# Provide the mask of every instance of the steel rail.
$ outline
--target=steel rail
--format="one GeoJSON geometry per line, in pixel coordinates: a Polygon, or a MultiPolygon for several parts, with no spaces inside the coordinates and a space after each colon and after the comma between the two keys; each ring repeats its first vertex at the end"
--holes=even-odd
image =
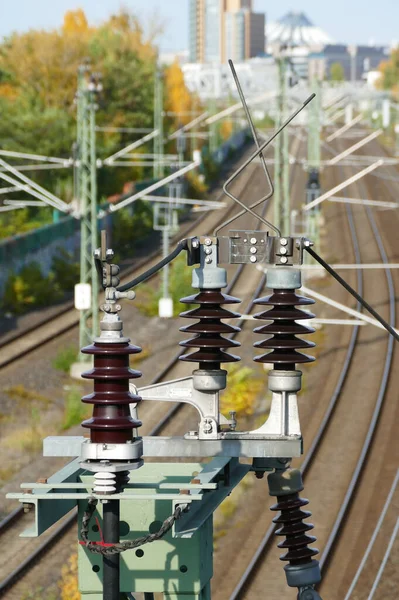
{"type": "MultiPolygon", "coordinates": [[[[355,489],[361,477],[361,468],[359,464],[364,465],[377,427],[384,400],[389,378],[392,362],[394,350],[394,340],[390,335],[384,368],[383,377],[380,386],[377,400],[365,441],[356,470],[353,475],[350,485],[355,489]]],[[[351,503],[351,497],[345,497],[344,505],[338,515],[321,560],[321,566],[328,569],[329,563],[332,557],[334,549],[342,532],[342,525],[351,503]]],[[[369,206],[366,206],[367,217],[377,242],[378,247],[384,264],[390,263],[374,215],[369,206]]],[[[395,326],[395,294],[392,273],[388,267],[385,270],[390,297],[389,312],[389,320],[391,325],[395,326]]],[[[392,182],[386,183],[385,184],[390,193],[395,196],[396,192],[393,188],[392,182]]],[[[348,598],[353,589],[356,582],[357,573],[353,581],[350,589],[345,598],[348,598]]],[[[381,518],[377,524],[377,528],[374,534],[375,536],[382,524],[381,518]]],[[[361,566],[369,550],[368,546],[361,562],[361,566]]]]}
{"type": "MultiPolygon", "coordinates": [[[[361,453],[360,457],[354,472],[342,505],[328,540],[320,561],[321,568],[325,567],[331,552],[338,539],[342,522],[354,497],[373,437],[383,402],[388,381],[393,351],[393,339],[390,335],[381,383],[374,411],[361,453]]],[[[317,451],[324,434],[330,422],[343,389],[352,360],[359,330],[359,326],[354,326],[344,363],[336,386],[318,431],[301,466],[301,471],[304,477],[317,456],[317,451]]],[[[272,524],[268,529],[240,580],[229,599],[232,600],[240,598],[245,591],[251,578],[259,567],[265,551],[270,548],[276,527],[272,524]]],[[[361,262],[358,239],[354,225],[352,208],[347,204],[346,207],[356,260],[357,264],[361,262]]],[[[367,214],[380,251],[383,262],[388,262],[383,243],[370,208],[367,206],[367,214]]],[[[386,269],[390,307],[390,323],[395,321],[395,297],[390,269],[386,269]]],[[[361,275],[362,271],[358,268],[357,273],[359,294],[362,294],[361,275]]]]}

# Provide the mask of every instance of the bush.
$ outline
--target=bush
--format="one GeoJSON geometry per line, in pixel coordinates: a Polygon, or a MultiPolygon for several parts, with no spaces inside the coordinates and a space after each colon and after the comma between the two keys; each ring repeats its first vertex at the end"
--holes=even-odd
{"type": "MultiPolygon", "coordinates": [[[[170,268],[169,285],[169,293],[173,301],[174,311],[174,316],[178,316],[182,310],[188,310],[193,306],[189,305],[181,305],[180,299],[191,294],[195,293],[191,285],[191,269],[186,267],[186,256],[180,256],[174,260],[170,268]]],[[[160,287],[155,288],[150,284],[143,284],[138,289],[138,300],[136,303],[137,308],[145,315],[151,317],[158,315],[158,305],[159,299],[163,296],[160,287]]]]}
{"type": "Polygon", "coordinates": [[[65,348],[59,352],[52,362],[54,368],[63,372],[69,374],[71,365],[77,360],[77,349],[73,346],[65,348]]]}
{"type": "Polygon", "coordinates": [[[54,283],[58,288],[64,292],[69,292],[73,290],[75,285],[80,281],[80,266],[78,262],[74,261],[72,254],[67,251],[63,248],[58,248],[58,255],[54,256],[51,269],[54,279],[54,283]]]}
{"type": "Polygon", "coordinates": [[[73,426],[80,424],[82,420],[90,416],[91,412],[91,405],[83,404],[81,400],[81,392],[77,387],[73,387],[68,393],[66,397],[65,404],[64,415],[62,425],[62,429],[66,430],[73,426]]]}
{"type": "Polygon", "coordinates": [[[40,266],[37,262],[33,262],[24,266],[18,274],[10,274],[5,286],[3,305],[9,310],[15,314],[22,314],[34,307],[44,307],[61,299],[63,295],[55,280],[54,274],[50,272],[48,276],[43,275],[40,266]]]}

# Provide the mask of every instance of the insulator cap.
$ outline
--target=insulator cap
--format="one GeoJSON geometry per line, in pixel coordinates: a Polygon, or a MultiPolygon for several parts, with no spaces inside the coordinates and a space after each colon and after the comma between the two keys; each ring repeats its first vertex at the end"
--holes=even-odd
{"type": "Polygon", "coordinates": [[[91,443],[124,443],[133,439],[132,430],[140,426],[141,422],[131,417],[130,410],[130,404],[139,402],[141,397],[129,391],[129,380],[141,377],[141,372],[129,368],[129,355],[141,352],[141,348],[131,345],[127,342],[118,343],[94,342],[93,345],[83,348],[81,353],[94,355],[94,368],[82,374],[83,379],[94,379],[94,392],[82,398],[82,402],[94,405],[92,418],[82,422],[83,427],[90,429],[91,443]]]}
{"type": "Polygon", "coordinates": [[[271,363],[284,368],[290,367],[295,369],[295,363],[301,364],[315,361],[314,357],[296,351],[298,349],[315,347],[314,343],[299,339],[296,335],[314,333],[315,329],[296,322],[298,320],[312,319],[315,315],[294,307],[314,304],[314,300],[298,295],[291,289],[275,289],[271,295],[255,300],[255,304],[273,306],[270,310],[256,314],[253,318],[273,321],[272,323],[255,328],[254,332],[259,334],[272,335],[273,337],[255,343],[254,347],[271,350],[272,351],[256,357],[254,362],[271,363]]]}
{"type": "Polygon", "coordinates": [[[220,304],[231,304],[241,302],[237,298],[224,294],[219,290],[207,290],[201,289],[199,293],[181,299],[181,303],[192,304],[200,304],[198,308],[183,312],[180,316],[184,318],[199,319],[197,323],[180,328],[180,331],[197,334],[188,340],[180,342],[181,346],[189,348],[200,348],[197,352],[181,356],[181,360],[209,364],[215,367],[221,363],[240,361],[240,358],[225,351],[230,348],[240,346],[239,342],[224,337],[221,335],[239,331],[238,327],[221,322],[221,319],[232,318],[238,318],[240,314],[222,308],[220,304]]]}

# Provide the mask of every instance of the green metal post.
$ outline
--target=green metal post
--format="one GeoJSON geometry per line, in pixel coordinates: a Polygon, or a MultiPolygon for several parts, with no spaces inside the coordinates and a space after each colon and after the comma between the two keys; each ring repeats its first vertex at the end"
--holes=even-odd
{"type": "Polygon", "coordinates": [[[97,206],[97,166],[96,143],[96,113],[98,106],[96,100],[96,93],[92,91],[90,93],[89,117],[90,125],[90,177],[89,196],[91,224],[91,279],[92,301],[92,322],[91,341],[98,335],[98,320],[99,313],[98,302],[99,286],[98,277],[93,257],[93,254],[98,245],[98,229],[97,206]]]}
{"type": "MultiPolygon", "coordinates": [[[[87,73],[87,66],[81,66],[78,72],[77,117],[77,187],[81,225],[80,266],[80,282],[90,284],[91,288],[91,307],[80,311],[80,319],[79,342],[80,348],[90,344],[97,333],[98,309],[98,285],[96,272],[93,259],[93,252],[97,245],[97,177],[95,127],[95,114],[96,108],[95,91],[89,89],[87,73]]],[[[88,361],[89,357],[79,355],[79,361],[88,361]]]]}
{"type": "MultiPolygon", "coordinates": [[[[312,82],[312,90],[316,95],[314,99],[310,104],[308,108],[308,172],[315,171],[320,174],[320,160],[321,156],[320,141],[320,133],[321,125],[320,121],[321,99],[321,87],[318,80],[315,77],[312,82]]],[[[320,245],[320,230],[319,223],[320,211],[319,207],[316,207],[306,212],[306,233],[315,243],[318,248],[320,245]]],[[[316,198],[312,197],[307,199],[309,202],[316,198]]]]}
{"type": "MultiPolygon", "coordinates": [[[[287,126],[282,133],[282,156],[283,160],[282,169],[283,210],[282,227],[282,233],[285,235],[289,235],[290,231],[290,200],[289,177],[289,171],[290,167],[289,158],[289,130],[287,126]]],[[[280,61],[281,66],[280,85],[281,83],[282,112],[281,119],[282,123],[286,119],[287,115],[287,60],[284,58],[280,61]]]]}
{"type": "MultiPolygon", "coordinates": [[[[280,134],[275,140],[275,160],[274,183],[274,221],[277,227],[283,232],[283,208],[282,203],[283,181],[283,167],[284,161],[282,140],[280,134]]],[[[278,87],[277,106],[275,128],[278,129],[281,125],[283,121],[284,107],[284,72],[283,59],[277,57],[278,77],[278,87]]]]}
{"type": "Polygon", "coordinates": [[[163,83],[161,70],[158,66],[156,69],[154,81],[154,129],[158,129],[159,133],[156,137],[155,135],[153,147],[155,156],[154,158],[154,164],[153,173],[154,179],[160,179],[164,177],[164,165],[162,160],[163,158],[164,147],[163,136],[163,83]]]}
{"type": "MultiPolygon", "coordinates": [[[[209,149],[211,154],[217,151],[218,144],[218,139],[217,122],[211,122],[209,129],[209,149]]],[[[212,117],[216,112],[216,102],[214,98],[212,98],[209,103],[208,107],[209,113],[212,117]]]]}

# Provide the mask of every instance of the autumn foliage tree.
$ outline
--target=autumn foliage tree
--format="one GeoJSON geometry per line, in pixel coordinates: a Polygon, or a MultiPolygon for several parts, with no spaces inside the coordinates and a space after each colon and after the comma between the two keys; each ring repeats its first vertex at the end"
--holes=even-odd
{"type": "MultiPolygon", "coordinates": [[[[79,10],[66,12],[62,28],[49,31],[33,30],[20,34],[15,33],[4,39],[0,46],[0,146],[8,150],[31,152],[52,156],[69,157],[76,132],[75,107],[74,103],[77,81],[77,70],[82,61],[89,59],[92,69],[102,73],[104,90],[97,115],[97,124],[118,127],[151,127],[153,120],[153,81],[156,56],[153,37],[145,34],[137,18],[126,10],[122,9],[103,23],[95,27],[90,26],[83,11],[79,10]]],[[[100,172],[100,193],[107,195],[120,189],[124,181],[143,176],[141,172],[126,169],[122,172],[100,172]]],[[[106,134],[99,133],[97,137],[98,154],[100,158],[107,156],[132,140],[131,135],[123,133],[106,134]]],[[[35,178],[42,184],[53,187],[55,177],[47,172],[40,172],[35,178]]],[[[57,171],[57,179],[71,179],[70,171],[57,171]]]]}
{"type": "Polygon", "coordinates": [[[397,97],[399,97],[399,48],[395,48],[392,52],[388,61],[384,61],[380,64],[379,69],[381,76],[378,81],[378,85],[381,89],[392,90],[397,97]]]}

